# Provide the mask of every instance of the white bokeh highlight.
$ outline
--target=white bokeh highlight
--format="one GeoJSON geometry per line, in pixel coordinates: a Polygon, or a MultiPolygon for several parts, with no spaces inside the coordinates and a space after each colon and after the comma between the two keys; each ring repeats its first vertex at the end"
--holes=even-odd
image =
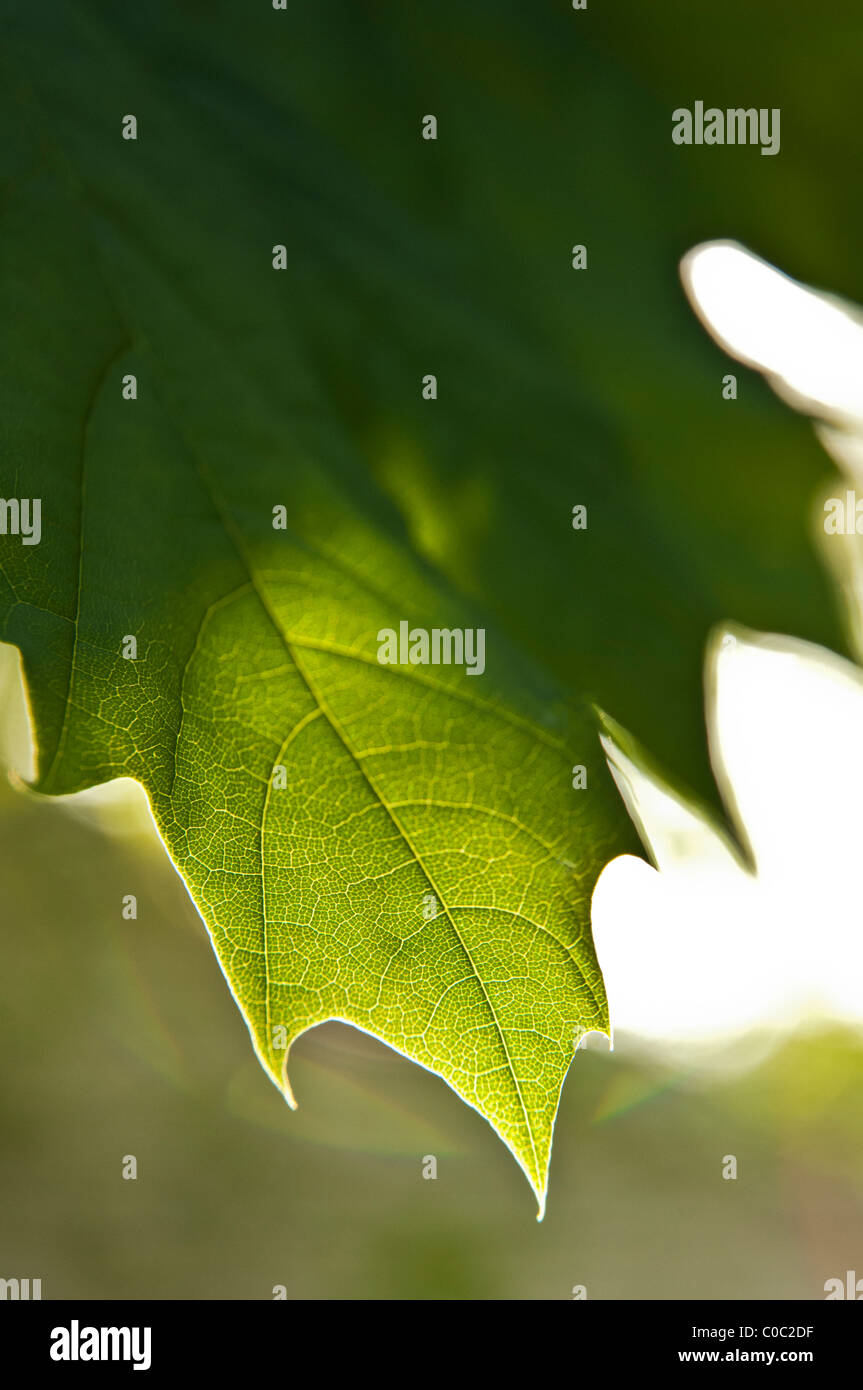
{"type": "Polygon", "coordinates": [[[707,713],[719,783],[732,796],[757,868],[750,873],[717,829],[606,743],[618,779],[656,867],[627,855],[612,862],[601,876],[592,899],[594,940],[607,987],[615,1036],[629,1032],[660,1049],[693,1058],[688,1045],[723,1044],[748,1032],[783,1032],[808,1021],[831,1019],[863,1025],[863,738],[863,677],[854,665],[815,646],[789,639],[728,632],[713,647],[708,684],[714,688],[707,713]]]}
{"type": "Polygon", "coordinates": [[[680,275],[695,310],[713,336],[732,356],[763,371],[776,391],[798,408],[841,421],[860,421],[863,402],[863,320],[859,311],[836,297],[810,290],[731,241],[716,241],[697,246],[683,258],[680,275]]]}
{"type": "MultiPolygon", "coordinates": [[[[689,1065],[735,1043],[740,1057],[754,1059],[789,1029],[830,1020],[863,1026],[863,679],[858,667],[812,644],[729,629],[712,641],[706,661],[706,710],[714,769],[733,821],[754,858],[755,872],[748,870],[714,826],[605,742],[611,765],[656,868],[626,855],[607,866],[595,889],[593,909],[594,936],[608,991],[615,1039],[628,1035],[689,1065]]],[[[856,307],[807,288],[731,241],[696,246],[681,262],[681,278],[695,310],[712,335],[734,357],[761,370],[781,397],[820,420],[818,436],[844,474],[835,491],[851,483],[863,492],[863,322],[856,307]]],[[[839,586],[856,650],[863,653],[863,537],[824,535],[821,497],[813,500],[814,537],[839,586]]]]}

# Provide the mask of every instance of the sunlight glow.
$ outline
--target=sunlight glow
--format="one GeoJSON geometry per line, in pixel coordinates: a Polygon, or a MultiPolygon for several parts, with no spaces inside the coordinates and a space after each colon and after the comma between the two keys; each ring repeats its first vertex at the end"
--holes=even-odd
{"type": "MultiPolygon", "coordinates": [[[[706,663],[707,714],[713,764],[731,819],[754,854],[757,872],[750,873],[714,826],[604,740],[612,769],[656,867],[626,855],[607,866],[594,891],[594,937],[608,992],[615,1035],[629,1035],[689,1066],[734,1040],[741,1055],[754,1062],[769,1039],[803,1023],[835,1019],[863,1027],[863,907],[859,867],[863,860],[863,675],[858,667],[814,645],[730,628],[714,636],[706,663]]],[[[681,262],[681,277],[694,307],[711,334],[735,357],[761,370],[782,398],[822,420],[817,435],[852,484],[863,485],[863,320],[855,307],[804,287],[733,242],[711,242],[695,247],[681,262]]],[[[863,652],[863,538],[856,534],[824,536],[822,497],[812,505],[820,547],[840,584],[859,651],[863,652]]]]}
{"type": "Polygon", "coordinates": [[[681,277],[695,309],[714,337],[735,357],[766,372],[775,390],[793,404],[812,413],[847,421],[863,421],[863,320],[857,311],[837,298],[808,289],[733,242],[719,241],[696,246],[681,262],[681,277]]]}
{"type": "Polygon", "coordinates": [[[599,879],[593,901],[594,937],[609,996],[615,1033],[631,1033],[690,1062],[689,1044],[715,1043],[752,1030],[784,1030],[806,1020],[833,1018],[863,1026],[863,905],[859,886],[863,837],[863,744],[856,735],[863,723],[863,677],[855,666],[812,644],[733,631],[714,644],[708,683],[716,692],[707,709],[720,784],[731,789],[757,863],[756,875],[745,870],[720,833],[606,742],[615,773],[643,831],[656,869],[628,855],[611,862],[599,879]]]}

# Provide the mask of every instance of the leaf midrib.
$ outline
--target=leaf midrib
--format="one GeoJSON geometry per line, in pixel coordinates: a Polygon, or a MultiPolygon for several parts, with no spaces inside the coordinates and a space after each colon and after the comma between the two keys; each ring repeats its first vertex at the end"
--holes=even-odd
{"type": "MultiPolygon", "coordinates": [[[[244,540],[230,512],[214,486],[207,470],[194,451],[189,449],[190,457],[253,588],[254,592],[273,628],[289,655],[314,704],[318,708],[378,802],[387,815],[439,902],[483,996],[500,1044],[524,1120],[533,1158],[533,1172],[528,1175],[534,1185],[541,1179],[541,1172],[534,1135],[519,1081],[512,1062],[503,1029],[476,965],[433,875],[424,862],[405,827],[391,808],[370,774],[358,758],[349,738],[312,679],[271,604],[265,590],[259,584],[255,570],[246,551],[244,540]]],[[[262,912],[266,979],[266,1016],[269,1020],[270,981],[266,938],[266,915],[262,912]]],[[[261,829],[261,850],[263,856],[263,818],[261,829]]],[[[264,876],[262,872],[262,897],[265,892],[264,876]]]]}

